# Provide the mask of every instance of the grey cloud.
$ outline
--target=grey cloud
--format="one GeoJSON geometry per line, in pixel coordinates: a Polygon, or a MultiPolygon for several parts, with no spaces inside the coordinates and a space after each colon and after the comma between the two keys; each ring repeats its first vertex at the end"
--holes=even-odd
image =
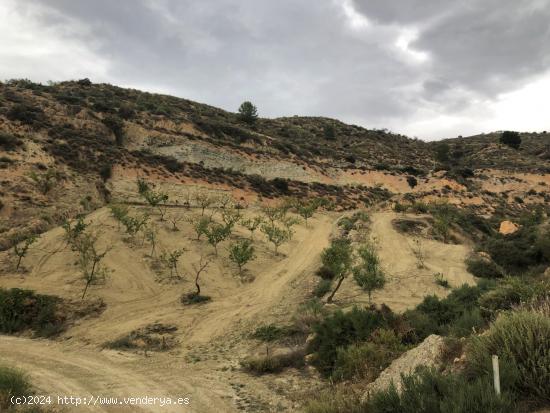
{"type": "Polygon", "coordinates": [[[44,27],[62,29],[70,21],[82,29],[78,35],[82,43],[109,62],[108,82],[138,87],[152,87],[180,96],[235,110],[243,99],[251,99],[259,106],[262,116],[279,116],[296,114],[329,116],[347,120],[359,120],[367,127],[388,127],[399,132],[424,106],[450,112],[467,108],[476,94],[489,97],[521,85],[531,77],[547,69],[549,52],[550,0],[468,0],[463,2],[436,0],[356,0],[351,4],[371,22],[368,28],[359,30],[352,28],[343,10],[344,0],[287,0],[269,1],[247,0],[17,0],[15,7],[23,14],[34,11],[44,27]],[[396,41],[403,29],[417,29],[418,37],[408,47],[427,52],[431,59],[425,63],[410,61],[395,48],[396,41]]]}

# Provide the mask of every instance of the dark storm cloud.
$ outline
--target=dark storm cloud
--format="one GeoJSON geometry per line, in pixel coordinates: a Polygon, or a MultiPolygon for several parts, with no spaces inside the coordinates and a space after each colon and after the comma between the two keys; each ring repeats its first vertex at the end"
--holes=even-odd
{"type": "MultiPolygon", "coordinates": [[[[455,111],[467,110],[478,95],[491,100],[498,93],[520,87],[533,76],[543,72],[549,64],[549,43],[550,0],[471,0],[463,2],[435,0],[265,0],[94,0],[6,0],[22,16],[30,15],[41,25],[72,41],[76,39],[106,65],[100,79],[113,83],[158,90],[234,110],[243,99],[252,99],[259,107],[262,115],[323,115],[361,123],[369,127],[389,127],[402,131],[420,110],[455,111]]],[[[95,73],[83,71],[82,76],[94,77],[95,73]]],[[[69,60],[58,64],[72,65],[69,60]]],[[[56,79],[54,72],[47,78],[56,79]]]]}

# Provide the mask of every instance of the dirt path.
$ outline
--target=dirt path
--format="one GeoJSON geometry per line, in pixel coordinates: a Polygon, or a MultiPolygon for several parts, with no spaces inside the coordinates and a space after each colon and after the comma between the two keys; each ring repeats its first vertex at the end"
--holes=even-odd
{"type": "MultiPolygon", "coordinates": [[[[99,318],[87,320],[72,328],[58,341],[37,340],[0,336],[0,362],[20,367],[29,373],[40,392],[54,395],[152,396],[191,397],[190,406],[174,408],[156,406],[126,407],[81,407],[73,411],[115,412],[136,411],[159,412],[183,411],[198,412],[236,412],[235,403],[246,384],[259,398],[277,399],[272,389],[238,370],[238,361],[246,353],[246,346],[241,345],[242,338],[250,332],[250,325],[269,319],[275,314],[285,313],[288,317],[306,292],[294,287],[311,275],[318,266],[322,249],[326,247],[333,228],[334,216],[320,215],[313,219],[309,228],[297,228],[296,239],[283,250],[286,256],[258,264],[254,269],[255,281],[235,287],[236,283],[225,271],[214,266],[206,282],[214,300],[203,306],[184,307],[179,303],[182,287],[156,284],[134,252],[121,244],[108,263],[117,275],[110,287],[99,290],[108,304],[107,309],[99,318]],[[101,344],[131,330],[153,322],[168,322],[178,325],[180,346],[169,353],[156,353],[151,356],[100,349],[101,344]],[[201,362],[190,362],[188,357],[198,355],[201,362]]],[[[45,258],[43,253],[35,258],[36,265],[31,275],[23,279],[11,277],[0,280],[1,285],[33,288],[40,292],[72,294],[75,288],[66,281],[73,278],[66,253],[45,258]]],[[[58,228],[42,236],[41,250],[56,250],[61,247],[58,228]]],[[[94,215],[94,219],[103,219],[106,213],[101,211],[94,215]]],[[[113,238],[106,224],[101,223],[108,237],[113,238]]],[[[262,256],[269,257],[271,253],[262,250],[262,256]]]]}

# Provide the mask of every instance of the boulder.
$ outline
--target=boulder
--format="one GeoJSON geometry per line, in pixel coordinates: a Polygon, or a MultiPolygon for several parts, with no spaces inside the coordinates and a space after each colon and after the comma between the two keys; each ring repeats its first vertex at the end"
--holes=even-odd
{"type": "Polygon", "coordinates": [[[444,346],[444,341],[442,337],[437,335],[432,334],[426,338],[423,342],[416,347],[404,353],[390,364],[379,376],[374,382],[368,384],[362,400],[366,401],[371,393],[378,391],[387,389],[393,381],[398,393],[402,387],[401,374],[408,375],[414,372],[416,368],[420,366],[433,367],[438,365],[441,361],[441,353],[444,346]]]}

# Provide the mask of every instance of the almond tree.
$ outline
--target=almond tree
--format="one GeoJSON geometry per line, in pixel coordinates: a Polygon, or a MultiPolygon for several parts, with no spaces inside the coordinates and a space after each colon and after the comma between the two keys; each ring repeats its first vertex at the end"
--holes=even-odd
{"type": "Polygon", "coordinates": [[[177,249],[172,251],[164,251],[161,255],[160,259],[170,270],[170,278],[174,278],[173,274],[175,273],[177,278],[180,278],[178,270],[178,263],[180,258],[183,254],[184,250],[182,249],[177,249]]]}
{"type": "Polygon", "coordinates": [[[70,245],[72,250],[75,251],[75,244],[78,240],[78,239],[84,232],[88,225],[84,222],[84,218],[80,215],[74,223],[73,225],[69,220],[65,220],[61,227],[66,231],[64,237],[67,245],[70,245]]]}
{"type": "Polygon", "coordinates": [[[318,208],[320,203],[316,200],[310,201],[299,201],[296,205],[296,209],[298,213],[304,220],[307,228],[308,226],[308,219],[312,217],[318,208]]]}
{"type": "Polygon", "coordinates": [[[215,197],[209,195],[209,194],[202,192],[200,192],[195,195],[195,200],[200,208],[201,208],[201,216],[204,216],[204,213],[206,209],[213,205],[216,201],[215,197]]]}
{"type": "Polygon", "coordinates": [[[263,224],[260,230],[266,235],[268,239],[274,246],[274,251],[277,255],[279,246],[290,240],[291,236],[290,232],[275,225],[263,224]]]}
{"type": "Polygon", "coordinates": [[[183,216],[178,214],[176,214],[168,216],[168,220],[172,225],[172,231],[177,232],[175,231],[179,231],[177,224],[183,220],[184,218],[183,216]]]}
{"type": "Polygon", "coordinates": [[[250,239],[253,239],[254,233],[255,230],[260,227],[260,225],[264,223],[264,218],[259,215],[252,218],[246,219],[241,221],[241,225],[242,225],[250,231],[250,239]]]}
{"type": "Polygon", "coordinates": [[[231,261],[235,263],[238,267],[239,271],[239,275],[242,276],[242,271],[244,266],[250,261],[255,258],[254,253],[254,248],[250,240],[241,240],[236,243],[232,244],[229,249],[229,257],[231,261]]]}
{"type": "Polygon", "coordinates": [[[330,295],[327,299],[328,304],[332,302],[334,296],[349,273],[352,265],[352,250],[350,241],[344,238],[333,240],[330,246],[324,250],[321,256],[323,265],[326,268],[332,273],[334,277],[338,279],[336,286],[330,295]]]}
{"type": "Polygon", "coordinates": [[[229,237],[231,233],[231,229],[228,225],[224,225],[212,222],[207,226],[205,234],[209,243],[215,248],[215,253],[217,257],[218,254],[217,245],[229,237]]]}
{"type": "Polygon", "coordinates": [[[198,220],[195,220],[189,219],[189,222],[192,223],[194,230],[197,235],[197,236],[196,240],[199,241],[201,236],[207,233],[209,224],[212,221],[210,217],[201,216],[198,220]]]}
{"type": "Polygon", "coordinates": [[[39,238],[35,235],[31,235],[25,238],[20,239],[13,245],[13,249],[14,253],[17,257],[16,271],[19,270],[20,265],[23,257],[25,257],[31,245],[39,238]]]}
{"type": "Polygon", "coordinates": [[[353,268],[353,275],[358,285],[364,290],[368,292],[369,302],[370,304],[372,292],[377,289],[382,289],[385,284],[385,278],[384,273],[381,267],[379,258],[376,252],[375,247],[372,243],[367,243],[360,247],[358,252],[360,260],[359,264],[353,268]]]}
{"type": "Polygon", "coordinates": [[[107,268],[100,263],[111,248],[108,247],[100,253],[96,245],[98,235],[86,234],[86,233],[81,236],[76,244],[77,251],[79,252],[78,264],[85,282],[83,293],[81,299],[84,299],[90,285],[95,284],[99,282],[103,282],[106,278],[108,272],[107,268]]]}

